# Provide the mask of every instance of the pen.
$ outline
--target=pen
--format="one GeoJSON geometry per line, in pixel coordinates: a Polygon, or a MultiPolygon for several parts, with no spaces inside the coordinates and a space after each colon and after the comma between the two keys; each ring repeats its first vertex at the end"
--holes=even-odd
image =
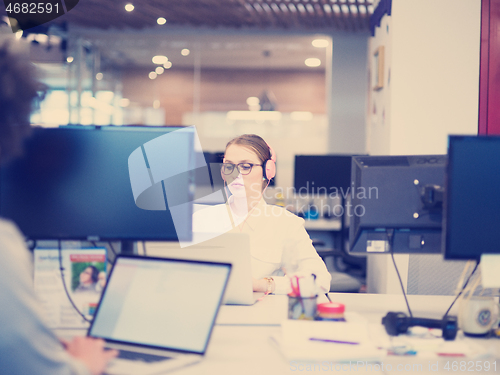
{"type": "Polygon", "coordinates": [[[335,340],[327,339],[313,338],[309,338],[310,341],[315,341],[333,343],[343,344],[354,345],[359,345],[359,343],[358,342],[354,342],[335,340]]]}

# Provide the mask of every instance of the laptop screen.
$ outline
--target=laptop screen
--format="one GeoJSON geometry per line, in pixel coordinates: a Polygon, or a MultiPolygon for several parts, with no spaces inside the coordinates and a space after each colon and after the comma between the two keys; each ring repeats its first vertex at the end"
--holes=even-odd
{"type": "Polygon", "coordinates": [[[205,352],[208,342],[225,289],[231,268],[231,264],[147,257],[119,256],[116,260],[91,326],[87,335],[117,342],[201,354],[205,352]]]}

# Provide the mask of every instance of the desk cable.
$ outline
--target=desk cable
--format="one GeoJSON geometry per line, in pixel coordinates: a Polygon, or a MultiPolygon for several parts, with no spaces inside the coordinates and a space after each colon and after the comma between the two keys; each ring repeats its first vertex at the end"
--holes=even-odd
{"type": "Polygon", "coordinates": [[[59,259],[60,273],[64,289],[65,292],[68,299],[72,306],[75,310],[85,321],[90,323],[91,322],[78,308],[75,304],[70,295],[67,288],[66,282],[64,276],[64,268],[62,262],[62,255],[61,240],[58,240],[58,249],[59,259]]]}
{"type": "Polygon", "coordinates": [[[455,303],[458,299],[463,293],[469,282],[476,271],[479,265],[480,261],[478,260],[474,268],[471,273],[462,287],[460,291],[456,296],[452,303],[444,315],[443,318],[445,318],[448,314],[455,303]]]}
{"type": "Polygon", "coordinates": [[[403,294],[407,307],[410,317],[413,317],[412,311],[411,311],[407,297],[401,277],[395,261],[393,247],[394,233],[394,229],[388,229],[387,234],[388,240],[388,244],[390,251],[391,256],[399,281],[403,294]]]}

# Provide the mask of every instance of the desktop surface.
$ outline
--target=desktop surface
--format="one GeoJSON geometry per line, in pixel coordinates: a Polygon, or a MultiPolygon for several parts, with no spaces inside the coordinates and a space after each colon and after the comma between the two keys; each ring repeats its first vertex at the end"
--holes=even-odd
{"type": "MultiPolygon", "coordinates": [[[[309,363],[316,366],[316,372],[312,366],[307,372],[307,363],[285,359],[269,338],[281,332],[281,327],[277,325],[222,324],[218,322],[214,329],[211,341],[204,360],[198,364],[178,370],[174,374],[185,375],[214,374],[224,375],[243,374],[267,374],[271,375],[305,373],[350,373],[341,369],[335,371],[335,363],[326,361],[328,366],[318,370],[325,361],[309,363]]],[[[331,300],[344,303],[347,311],[358,314],[374,325],[380,325],[381,318],[389,311],[406,311],[406,306],[402,295],[343,293],[329,293],[331,300]]],[[[470,374],[470,372],[445,370],[445,365],[470,359],[450,357],[436,358],[417,358],[409,356],[388,356],[378,363],[391,364],[392,370],[378,371],[360,366],[356,374],[400,374],[404,373],[396,367],[400,364],[414,366],[415,374],[470,374]],[[427,368],[430,362],[435,366],[431,369],[427,368]],[[417,371],[421,363],[421,371],[417,371]]],[[[453,296],[434,296],[410,295],[408,298],[415,315],[436,318],[441,317],[453,300],[453,296]]],[[[489,350],[490,355],[472,360],[492,365],[496,361],[496,373],[491,366],[491,372],[475,372],[485,374],[497,374],[500,364],[500,339],[476,339],[466,338],[459,332],[457,339],[478,345],[489,350]]],[[[270,314],[280,305],[281,313],[286,314],[287,295],[270,295],[265,297],[260,308],[270,314]]],[[[226,313],[226,317],[236,320],[243,310],[254,311],[260,307],[255,306],[237,306],[240,309],[230,309],[235,306],[222,306],[220,318],[226,313]]],[[[457,305],[450,312],[457,314],[457,305]]],[[[68,331],[59,332],[68,338],[68,331]]]]}

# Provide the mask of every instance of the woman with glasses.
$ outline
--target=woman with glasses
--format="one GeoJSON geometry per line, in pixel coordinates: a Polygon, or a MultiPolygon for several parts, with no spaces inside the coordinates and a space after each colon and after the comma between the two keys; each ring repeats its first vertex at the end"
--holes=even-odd
{"type": "Polygon", "coordinates": [[[315,274],[318,292],[329,292],[331,276],[322,260],[317,253],[307,232],[304,227],[304,220],[281,207],[268,205],[263,198],[263,194],[274,174],[276,157],[272,149],[261,137],[251,134],[245,134],[230,140],[226,146],[221,172],[229,197],[226,204],[218,205],[198,211],[193,216],[193,232],[225,233],[230,232],[249,234],[252,259],[253,289],[257,292],[284,294],[290,292],[290,274],[308,275],[315,274]]]}

